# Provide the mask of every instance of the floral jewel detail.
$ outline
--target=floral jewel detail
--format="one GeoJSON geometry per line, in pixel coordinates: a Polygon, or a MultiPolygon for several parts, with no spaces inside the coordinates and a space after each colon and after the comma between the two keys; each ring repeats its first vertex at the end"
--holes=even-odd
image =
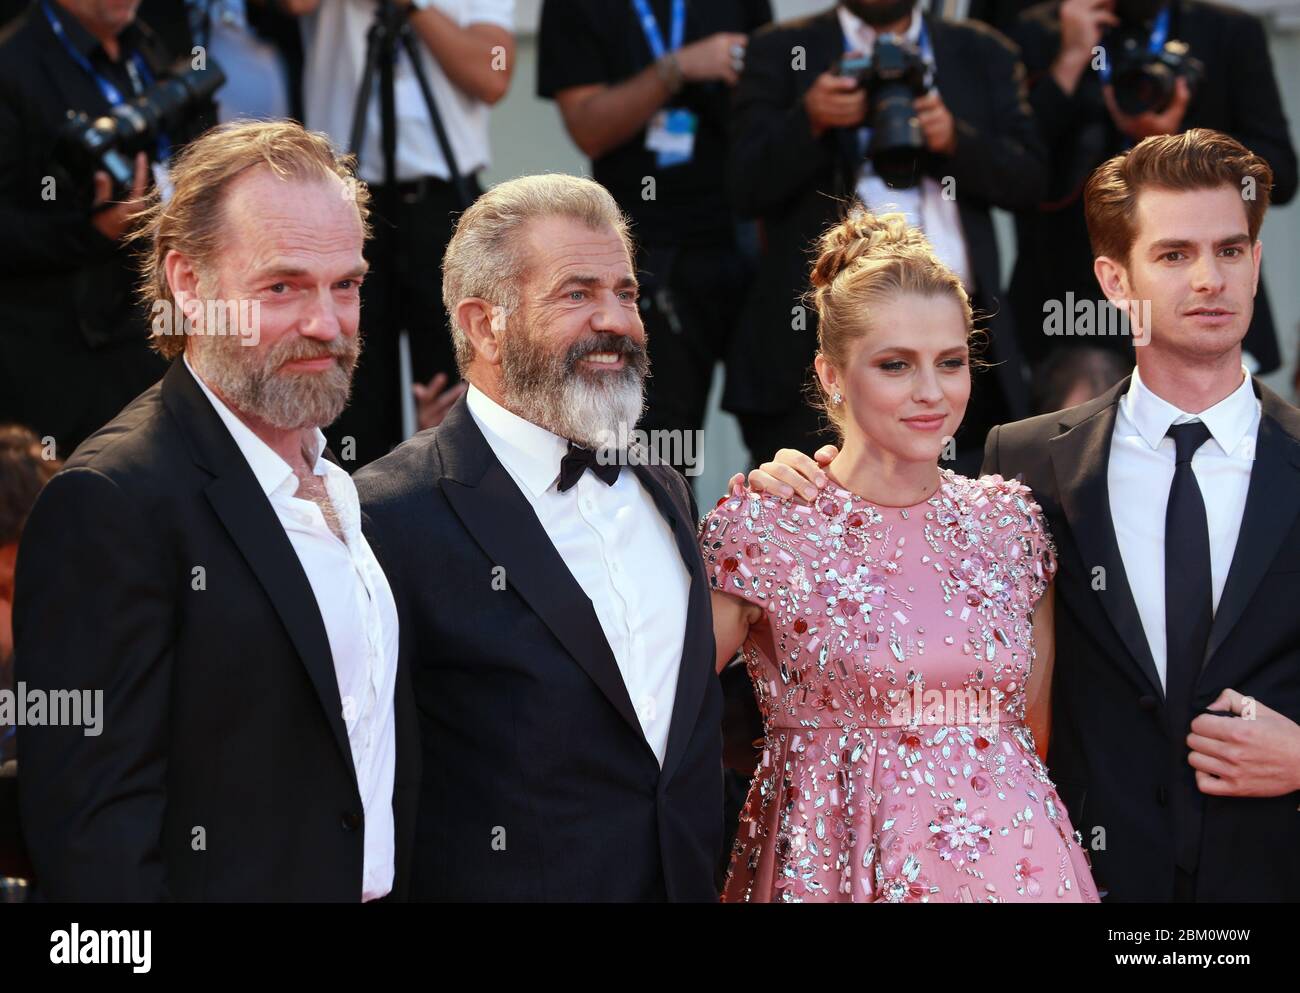
{"type": "Polygon", "coordinates": [[[944,804],[938,808],[938,818],[930,822],[929,829],[932,835],[929,846],[936,850],[942,859],[953,862],[959,869],[967,862],[977,862],[982,855],[989,853],[992,828],[985,823],[987,811],[983,808],[968,817],[966,801],[960,797],[952,804],[944,804]]]}

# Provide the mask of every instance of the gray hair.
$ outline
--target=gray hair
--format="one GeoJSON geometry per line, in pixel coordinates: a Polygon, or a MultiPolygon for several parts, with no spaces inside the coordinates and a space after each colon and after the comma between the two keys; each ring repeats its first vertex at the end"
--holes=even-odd
{"type": "Polygon", "coordinates": [[[627,247],[630,257],[636,258],[627,219],[610,193],[603,186],[590,179],[563,174],[527,175],[501,183],[481,195],[461,216],[444,255],[442,288],[458,369],[463,377],[475,355],[473,345],[458,325],[455,314],[457,305],[466,298],[482,298],[501,308],[507,314],[513,313],[520,304],[519,286],[527,260],[521,235],[523,227],[532,220],[550,217],[571,218],[594,230],[612,227],[627,247]]]}

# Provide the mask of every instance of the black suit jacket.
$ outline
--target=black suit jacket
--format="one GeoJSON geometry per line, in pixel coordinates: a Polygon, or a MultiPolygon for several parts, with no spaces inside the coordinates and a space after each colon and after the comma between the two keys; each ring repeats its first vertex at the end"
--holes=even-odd
{"type": "MultiPolygon", "coordinates": [[[[760,219],[763,243],[759,266],[728,367],[723,406],[736,413],[778,413],[804,403],[802,392],[816,348],[816,318],[809,309],[805,329],[795,323],[795,309],[808,288],[814,239],[839,218],[856,185],[855,130],[830,129],[818,140],[811,133],[802,98],[818,76],[844,53],[844,36],[835,8],[814,16],[766,27],[752,37],[735,98],[728,190],[740,214],[760,219]],[[806,67],[792,69],[792,61],[802,49],[806,67]]],[[[953,157],[925,155],[923,171],[934,178],[953,177],[963,234],[979,291],[975,304],[992,313],[990,358],[1001,361],[996,373],[1001,391],[1015,417],[1028,411],[1015,333],[1001,299],[999,262],[990,206],[1013,208],[1035,205],[1046,190],[1045,162],[1024,89],[1023,76],[1014,47],[985,24],[936,19],[925,16],[934,54],[937,88],[956,120],[958,148],[953,157]]]]}
{"type": "MultiPolygon", "coordinates": [[[[103,734],[88,738],[76,727],[20,727],[18,739],[21,805],[25,835],[42,896],[49,900],[263,900],[360,901],[365,826],[330,647],[314,594],[287,535],[243,455],[183,362],[177,359],[164,378],[82,445],[40,495],[21,540],[16,573],[16,679],[31,688],[103,689],[103,734]]],[[[396,696],[396,875],[393,896],[402,897],[410,861],[419,755],[409,682],[399,668],[396,696]]]]}
{"type": "MultiPolygon", "coordinates": [[[[1062,339],[1041,335],[1044,300],[1065,300],[1067,291],[1079,299],[1101,300],[1083,210],[1083,187],[1093,169],[1125,148],[1127,139],[1116,129],[1104,105],[1100,76],[1086,70],[1073,95],[1066,96],[1048,71],[1060,48],[1059,1],[1049,0],[1024,11],[1011,33],[1020,48],[1030,81],[1030,98],[1051,162],[1051,188],[1041,204],[1016,214],[1018,253],[1009,293],[1027,352],[1039,359],[1053,343],[1084,342],[1115,347],[1131,355],[1131,342],[1126,338],[1062,339]]],[[[1205,127],[1227,133],[1267,160],[1274,171],[1273,204],[1288,203],[1297,190],[1297,161],[1261,21],[1247,12],[1196,0],[1176,0],[1169,36],[1188,42],[1192,55],[1205,63],[1204,80],[1194,91],[1181,128],[1205,127]]],[[[1260,362],[1260,372],[1273,371],[1281,362],[1265,285],[1261,279],[1253,319],[1243,346],[1260,362]]]]}
{"type": "MultiPolygon", "coordinates": [[[[1113,901],[1167,901],[1172,899],[1175,867],[1170,793],[1186,780],[1186,749],[1167,730],[1162,690],[1120,555],[1109,505],[1107,468],[1118,403],[1130,384],[1127,378],[1103,396],[1082,405],[994,429],[987,440],[984,471],[1020,477],[1031,487],[1047,518],[1058,552],[1055,607],[1055,660],[1048,767],[1074,823],[1090,848],[1096,880],[1113,901]]],[[[1253,697],[1292,720],[1300,721],[1300,524],[1300,412],[1255,381],[1262,408],[1256,454],[1236,550],[1214,620],[1204,666],[1195,690],[1194,707],[1203,709],[1227,686],[1253,697]]],[[[1196,792],[1203,827],[1195,892],[1201,901],[1300,901],[1300,792],[1265,799],[1208,797],[1196,792]]]]}
{"type": "Polygon", "coordinates": [[[591,602],[566,567],[531,507],[487,443],[462,398],[439,427],[422,433],[356,474],[373,545],[398,591],[404,654],[411,668],[425,753],[412,899],[458,901],[716,901],[713,870],[721,852],[722,767],[721,692],[716,674],[708,582],[696,544],[695,512],[684,480],[668,466],[638,467],[636,475],[670,525],[691,578],[683,655],[663,769],[648,744],[591,602]]]}

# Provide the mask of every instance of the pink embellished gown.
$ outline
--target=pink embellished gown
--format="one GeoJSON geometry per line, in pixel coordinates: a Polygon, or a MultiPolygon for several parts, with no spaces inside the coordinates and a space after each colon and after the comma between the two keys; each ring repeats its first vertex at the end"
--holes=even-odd
{"type": "Polygon", "coordinates": [[[1025,687],[1034,656],[1030,615],[1055,570],[1054,550],[1029,488],[996,476],[970,479],[942,470],[939,490],[926,502],[906,508],[873,505],[831,481],[812,506],[737,489],[706,518],[699,536],[713,588],[764,608],[763,618],[751,628],[742,652],[764,717],[765,741],[741,817],[723,895],[723,901],[916,902],[1097,902],[1087,857],[1025,724],[1025,687]]]}

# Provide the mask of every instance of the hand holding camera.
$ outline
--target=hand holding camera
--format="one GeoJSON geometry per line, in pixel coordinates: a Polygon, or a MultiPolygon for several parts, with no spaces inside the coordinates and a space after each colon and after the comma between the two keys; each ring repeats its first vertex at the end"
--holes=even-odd
{"type": "Polygon", "coordinates": [[[1137,142],[1148,136],[1177,133],[1191,98],[1191,88],[1187,79],[1181,76],[1174,80],[1172,101],[1161,111],[1147,111],[1134,115],[1127,114],[1119,107],[1113,86],[1103,87],[1103,97],[1117,129],[1137,142]]]}
{"type": "Polygon", "coordinates": [[[841,74],[834,68],[819,75],[812,86],[804,95],[804,104],[813,136],[820,138],[829,128],[858,127],[864,123],[867,110],[867,95],[858,78],[841,74]]]}
{"type": "Polygon", "coordinates": [[[149,175],[148,157],[143,151],[136,154],[134,176],[129,195],[126,199],[109,204],[113,191],[113,182],[107,172],[97,171],[94,175],[94,193],[91,222],[104,237],[110,240],[119,240],[129,229],[131,216],[140,206],[147,188],[149,175]]]}

